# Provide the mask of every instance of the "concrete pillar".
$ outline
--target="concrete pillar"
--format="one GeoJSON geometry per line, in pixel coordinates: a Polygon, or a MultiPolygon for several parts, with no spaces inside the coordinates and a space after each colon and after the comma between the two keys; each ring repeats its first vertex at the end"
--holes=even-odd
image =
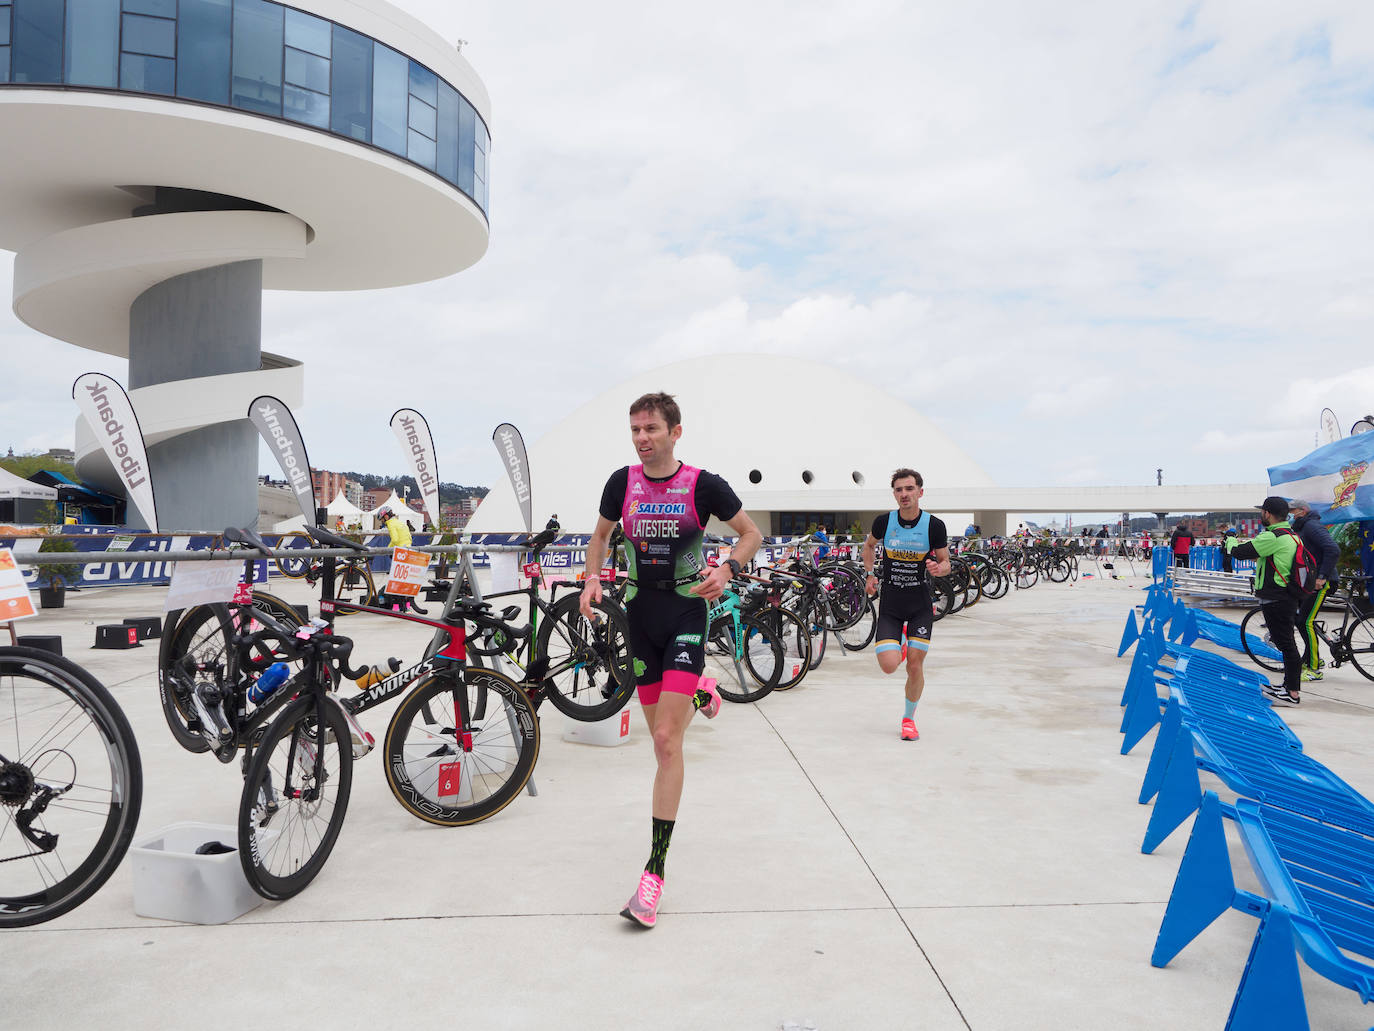
{"type": "MultiPolygon", "coordinates": [[[[261,367],[261,312],[262,262],[252,259],[176,276],[148,289],[136,299],[130,310],[129,385],[132,389],[198,377],[255,371],[261,367]]],[[[209,425],[149,446],[148,454],[160,525],[163,531],[219,531],[230,525],[257,528],[257,435],[247,418],[209,425]]],[[[135,525],[138,513],[130,506],[129,525],[135,525]]]]}
{"type": "Polygon", "coordinates": [[[972,522],[978,525],[983,536],[1006,536],[1008,528],[1007,512],[1003,510],[985,510],[974,512],[972,522]]]}

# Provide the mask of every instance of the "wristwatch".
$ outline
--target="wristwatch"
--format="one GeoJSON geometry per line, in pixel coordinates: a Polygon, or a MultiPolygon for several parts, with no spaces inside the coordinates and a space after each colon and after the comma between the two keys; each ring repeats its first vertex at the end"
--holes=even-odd
{"type": "Polygon", "coordinates": [[[740,575],[741,569],[741,563],[737,560],[733,558],[726,558],[723,563],[732,569],[732,577],[740,575]]]}

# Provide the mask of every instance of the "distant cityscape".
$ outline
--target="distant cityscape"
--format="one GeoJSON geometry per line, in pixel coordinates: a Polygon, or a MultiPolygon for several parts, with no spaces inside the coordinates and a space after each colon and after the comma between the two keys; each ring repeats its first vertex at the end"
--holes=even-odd
{"type": "MultiPolygon", "coordinates": [[[[395,494],[411,509],[419,513],[426,524],[436,524],[433,514],[427,511],[423,497],[412,476],[385,476],[348,471],[338,472],[311,468],[311,472],[316,501],[320,507],[327,507],[341,496],[351,505],[365,512],[373,511],[395,494]]],[[[439,525],[456,530],[464,528],[490,489],[484,486],[468,486],[446,481],[439,486],[439,525]]],[[[280,514],[275,510],[278,506],[260,501],[261,515],[267,524],[288,517],[295,510],[291,505],[285,506],[280,514]]],[[[287,489],[286,481],[263,475],[258,478],[261,487],[287,489]]]]}

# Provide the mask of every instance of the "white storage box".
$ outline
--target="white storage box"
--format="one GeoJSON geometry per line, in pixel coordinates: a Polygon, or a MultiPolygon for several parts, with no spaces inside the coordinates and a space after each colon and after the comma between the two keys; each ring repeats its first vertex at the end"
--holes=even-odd
{"type": "Polygon", "coordinates": [[[132,844],[130,851],[133,873],[135,913],[141,916],[201,924],[219,924],[231,921],[258,906],[263,900],[248,883],[243,872],[237,847],[237,830],[233,827],[191,822],[170,825],[132,844]],[[233,847],[234,851],[219,854],[197,855],[195,850],[205,843],[217,841],[233,847]]]}
{"type": "Polygon", "coordinates": [[[589,723],[567,719],[562,739],[571,742],[604,746],[614,746],[628,742],[630,733],[631,711],[630,706],[606,719],[595,723],[589,723]]]}

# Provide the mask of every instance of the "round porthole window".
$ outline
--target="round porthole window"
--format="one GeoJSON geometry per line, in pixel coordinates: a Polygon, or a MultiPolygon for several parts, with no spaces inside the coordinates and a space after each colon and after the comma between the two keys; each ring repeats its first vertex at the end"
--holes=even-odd
{"type": "Polygon", "coordinates": [[[803,470],[801,476],[803,483],[810,485],[814,478],[813,473],[809,470],[803,470]]]}
{"type": "Polygon", "coordinates": [[[863,474],[856,470],[851,473],[851,477],[854,483],[859,486],[863,486],[865,482],[865,478],[863,474]]]}
{"type": "Polygon", "coordinates": [[[749,472],[748,477],[749,481],[753,484],[759,484],[762,479],[762,474],[758,469],[754,469],[749,472]]]}

